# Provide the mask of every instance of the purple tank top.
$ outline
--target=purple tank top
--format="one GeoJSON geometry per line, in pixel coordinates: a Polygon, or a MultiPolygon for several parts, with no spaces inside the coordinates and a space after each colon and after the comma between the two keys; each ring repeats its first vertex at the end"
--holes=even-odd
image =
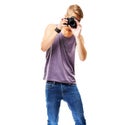
{"type": "Polygon", "coordinates": [[[74,35],[72,35],[72,36],[68,38],[66,37],[61,33],[59,33],[56,37],[53,44],[52,45],[47,51],[46,54],[46,61],[44,73],[44,80],[54,81],[58,82],[67,83],[74,83],[76,82],[75,78],[74,74],[75,75],[74,67],[75,53],[76,41],[74,35]]]}

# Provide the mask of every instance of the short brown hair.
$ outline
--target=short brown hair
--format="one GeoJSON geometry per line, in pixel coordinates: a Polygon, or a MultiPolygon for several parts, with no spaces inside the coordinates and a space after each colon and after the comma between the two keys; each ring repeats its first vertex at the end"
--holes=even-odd
{"type": "Polygon", "coordinates": [[[80,18],[83,18],[83,12],[80,6],[76,4],[72,5],[70,5],[67,10],[67,13],[65,14],[69,15],[69,12],[72,11],[80,18]]]}

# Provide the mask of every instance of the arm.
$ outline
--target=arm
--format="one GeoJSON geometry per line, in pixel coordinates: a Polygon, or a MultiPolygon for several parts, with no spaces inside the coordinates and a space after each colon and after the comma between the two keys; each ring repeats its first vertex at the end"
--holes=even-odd
{"type": "Polygon", "coordinates": [[[41,42],[41,50],[43,51],[47,51],[49,49],[53,42],[55,38],[58,33],[55,31],[56,25],[52,24],[49,24],[46,28],[44,33],[43,38],[41,42]]]}
{"type": "Polygon", "coordinates": [[[80,36],[76,38],[77,42],[77,47],[78,53],[80,60],[84,61],[85,60],[87,56],[87,52],[84,45],[84,39],[82,35],[80,35],[80,36]]]}
{"type": "Polygon", "coordinates": [[[73,29],[72,30],[73,33],[76,39],[77,45],[78,54],[81,61],[84,61],[85,60],[87,56],[87,52],[84,45],[84,39],[82,35],[81,36],[81,31],[82,27],[79,23],[78,21],[77,24],[77,28],[73,29]]]}
{"type": "MultiPolygon", "coordinates": [[[[47,51],[51,46],[54,41],[55,38],[58,33],[59,32],[55,31],[56,25],[54,24],[49,24],[46,28],[44,33],[43,38],[41,42],[41,50],[43,51],[47,51]]],[[[67,20],[65,19],[61,19],[59,24],[57,26],[58,29],[61,30],[62,30],[62,28],[64,25],[65,22],[66,24],[67,20]]]]}

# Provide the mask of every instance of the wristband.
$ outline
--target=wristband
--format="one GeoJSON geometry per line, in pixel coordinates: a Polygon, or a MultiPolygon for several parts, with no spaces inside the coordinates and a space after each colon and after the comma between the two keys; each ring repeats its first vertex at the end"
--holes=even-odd
{"type": "Polygon", "coordinates": [[[55,30],[58,34],[59,33],[62,31],[56,27],[55,30]]]}

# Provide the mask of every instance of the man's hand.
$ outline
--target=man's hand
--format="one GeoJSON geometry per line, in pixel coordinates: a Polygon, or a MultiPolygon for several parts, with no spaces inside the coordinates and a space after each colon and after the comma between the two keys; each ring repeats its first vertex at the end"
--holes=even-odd
{"type": "Polygon", "coordinates": [[[77,28],[71,28],[72,31],[75,37],[80,37],[81,32],[82,28],[81,24],[76,20],[75,20],[77,24],[77,28]]]}
{"type": "Polygon", "coordinates": [[[57,29],[58,27],[61,31],[62,27],[67,26],[65,24],[69,23],[67,22],[69,21],[65,18],[63,18],[59,21],[61,22],[57,25],[57,29]]]}

